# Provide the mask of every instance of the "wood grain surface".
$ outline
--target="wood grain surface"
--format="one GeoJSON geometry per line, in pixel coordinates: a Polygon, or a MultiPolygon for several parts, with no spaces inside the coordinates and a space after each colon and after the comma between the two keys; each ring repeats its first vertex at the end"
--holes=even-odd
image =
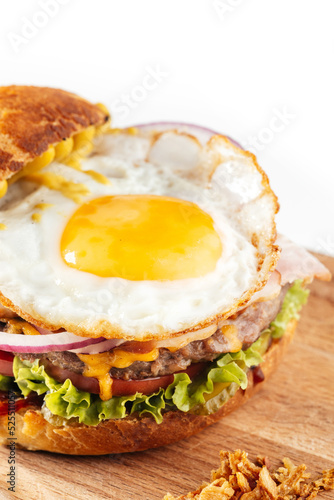
{"type": "MultiPolygon", "coordinates": [[[[296,463],[305,463],[313,475],[319,474],[323,468],[334,468],[334,281],[328,283],[314,282],[311,287],[312,292],[308,304],[304,308],[295,338],[278,370],[254,397],[234,413],[190,439],[163,448],[130,454],[95,457],[74,457],[50,454],[45,452],[29,452],[16,450],[16,494],[8,493],[6,483],[6,475],[9,471],[8,458],[9,450],[3,447],[0,452],[0,498],[26,500],[101,500],[161,500],[167,491],[177,495],[192,490],[204,480],[208,479],[211,469],[216,468],[219,462],[219,449],[233,450],[239,448],[247,450],[252,459],[261,453],[269,456],[274,466],[278,465],[282,457],[288,456],[296,463]]],[[[318,256],[326,264],[334,276],[334,258],[318,256]]],[[[318,499],[334,499],[334,492],[323,492],[318,499]]]]}

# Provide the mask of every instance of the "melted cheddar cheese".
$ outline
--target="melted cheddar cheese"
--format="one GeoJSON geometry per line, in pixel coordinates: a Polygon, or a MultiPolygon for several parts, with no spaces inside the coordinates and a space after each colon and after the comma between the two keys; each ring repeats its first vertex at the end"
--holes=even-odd
{"type": "Polygon", "coordinates": [[[42,217],[40,213],[33,213],[31,217],[34,222],[39,222],[41,221],[41,217],[42,217]]]}
{"type": "Polygon", "coordinates": [[[64,196],[69,198],[78,203],[82,203],[82,198],[90,193],[89,189],[82,183],[76,183],[68,180],[64,177],[60,175],[55,174],[51,172],[46,172],[42,173],[27,175],[27,179],[38,184],[47,186],[50,189],[60,191],[64,196]]]}
{"type": "Polygon", "coordinates": [[[34,208],[36,209],[43,210],[47,210],[45,209],[49,208],[53,206],[53,204],[47,203],[39,203],[37,204],[36,204],[34,208]]]}
{"type": "MultiPolygon", "coordinates": [[[[82,169],[81,162],[83,158],[91,153],[94,147],[93,138],[102,133],[100,127],[91,126],[79,133],[74,135],[72,139],[72,143],[67,145],[63,144],[63,150],[68,146],[66,151],[61,150],[59,153],[61,156],[61,161],[69,167],[82,172],[102,184],[110,184],[110,182],[103,174],[90,170],[86,171],[82,169]]],[[[102,127],[109,126],[109,123],[100,126],[102,127]]]]}
{"type": "Polygon", "coordinates": [[[239,339],[237,335],[238,334],[238,330],[236,326],[234,325],[226,325],[221,327],[221,330],[225,338],[229,341],[229,345],[230,347],[229,352],[237,352],[241,350],[242,348],[242,343],[239,339]]]}
{"type": "Polygon", "coordinates": [[[30,162],[28,162],[22,170],[18,172],[12,177],[8,180],[8,184],[11,184],[23,177],[32,174],[34,174],[42,169],[51,163],[55,158],[55,147],[50,147],[47,151],[40,156],[36,158],[30,162]]]}
{"type": "Polygon", "coordinates": [[[93,170],[81,170],[83,173],[91,177],[92,179],[101,184],[108,185],[112,184],[111,183],[109,179],[107,177],[100,173],[93,170]]]}
{"type": "Polygon", "coordinates": [[[4,196],[5,195],[7,191],[8,185],[6,180],[2,180],[4,181],[0,181],[0,198],[4,196]]]}
{"type": "MultiPolygon", "coordinates": [[[[42,211],[47,209],[48,208],[53,206],[52,204],[44,203],[37,203],[34,208],[42,211]]],[[[39,223],[40,222],[42,218],[42,214],[38,212],[31,214],[31,219],[35,222],[39,223]]]]}
{"type": "Polygon", "coordinates": [[[114,351],[91,355],[78,354],[78,358],[85,363],[85,368],[83,374],[84,376],[89,377],[97,378],[100,386],[100,398],[105,401],[112,397],[112,380],[109,374],[110,369],[114,367],[117,368],[126,368],[136,361],[154,361],[159,356],[159,349],[154,349],[148,353],[133,353],[121,350],[122,349],[114,349],[114,351]]]}
{"type": "Polygon", "coordinates": [[[55,160],[60,162],[64,160],[69,156],[73,149],[74,142],[72,137],[65,139],[59,143],[55,146],[55,160]]]}
{"type": "Polygon", "coordinates": [[[215,397],[216,396],[231,384],[229,383],[215,383],[214,386],[213,392],[209,394],[204,393],[203,395],[205,400],[206,401],[207,401],[215,397]]]}

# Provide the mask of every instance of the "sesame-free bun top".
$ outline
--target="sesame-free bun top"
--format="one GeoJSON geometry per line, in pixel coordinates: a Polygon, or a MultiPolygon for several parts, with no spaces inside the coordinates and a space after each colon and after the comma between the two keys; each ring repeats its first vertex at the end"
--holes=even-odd
{"type": "Polygon", "coordinates": [[[14,85],[6,87],[0,87],[0,181],[8,179],[21,170],[29,162],[42,155],[52,145],[56,144],[93,125],[101,125],[109,119],[108,114],[99,107],[76,95],[60,89],[30,86],[19,86],[14,85]]]}

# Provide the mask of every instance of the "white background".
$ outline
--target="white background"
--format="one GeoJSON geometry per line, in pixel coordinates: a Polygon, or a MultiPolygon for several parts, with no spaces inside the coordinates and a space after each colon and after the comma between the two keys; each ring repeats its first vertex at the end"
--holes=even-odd
{"type": "Polygon", "coordinates": [[[18,0],[10,2],[3,0],[0,4],[0,86],[14,83],[54,86],[73,91],[95,102],[103,102],[113,110],[114,126],[161,120],[185,121],[201,124],[231,136],[256,153],[260,164],[267,173],[281,205],[277,228],[307,248],[334,256],[334,169],[332,152],[334,109],[333,93],[334,85],[333,53],[334,33],[334,0],[141,0],[18,0]]]}

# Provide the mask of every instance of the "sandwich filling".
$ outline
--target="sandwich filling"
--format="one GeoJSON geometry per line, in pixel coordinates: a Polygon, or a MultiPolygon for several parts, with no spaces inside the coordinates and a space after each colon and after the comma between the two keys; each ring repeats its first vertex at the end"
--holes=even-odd
{"type": "MultiPolygon", "coordinates": [[[[17,409],[21,406],[40,408],[45,418],[58,425],[81,423],[93,426],[106,419],[123,418],[130,414],[152,415],[158,423],[162,422],[164,412],[177,409],[184,412],[209,413],[215,411],[231,397],[239,387],[246,389],[248,381],[247,372],[260,364],[271,343],[279,341],[290,322],[298,318],[298,312],[307,299],[308,293],[300,281],[296,281],[291,288],[284,287],[277,298],[253,304],[226,322],[210,337],[202,341],[195,341],[174,352],[164,348],[157,350],[156,359],[149,360],[150,353],[130,353],[137,359],[126,367],[120,367],[122,356],[112,351],[94,355],[79,355],[69,352],[52,352],[41,355],[17,353],[12,359],[13,378],[5,374],[0,376],[0,390],[5,391],[11,388],[17,395],[17,409]],[[233,341],[223,333],[226,327],[234,329],[237,341],[233,341]],[[114,363],[101,364],[101,356],[114,359],[114,363]],[[84,377],[88,380],[85,391],[80,388],[84,377]],[[94,366],[100,371],[99,378],[95,378],[94,366]],[[114,393],[108,394],[109,386],[114,393]],[[241,348],[237,350],[238,341],[241,348]]],[[[0,364],[8,372],[11,354],[7,353],[7,358],[3,355],[0,364]]],[[[11,320],[2,319],[2,331],[13,328],[11,320]]],[[[1,399],[2,413],[7,409],[4,392],[1,399]]],[[[123,348],[124,354],[130,352],[123,348]]]]}

